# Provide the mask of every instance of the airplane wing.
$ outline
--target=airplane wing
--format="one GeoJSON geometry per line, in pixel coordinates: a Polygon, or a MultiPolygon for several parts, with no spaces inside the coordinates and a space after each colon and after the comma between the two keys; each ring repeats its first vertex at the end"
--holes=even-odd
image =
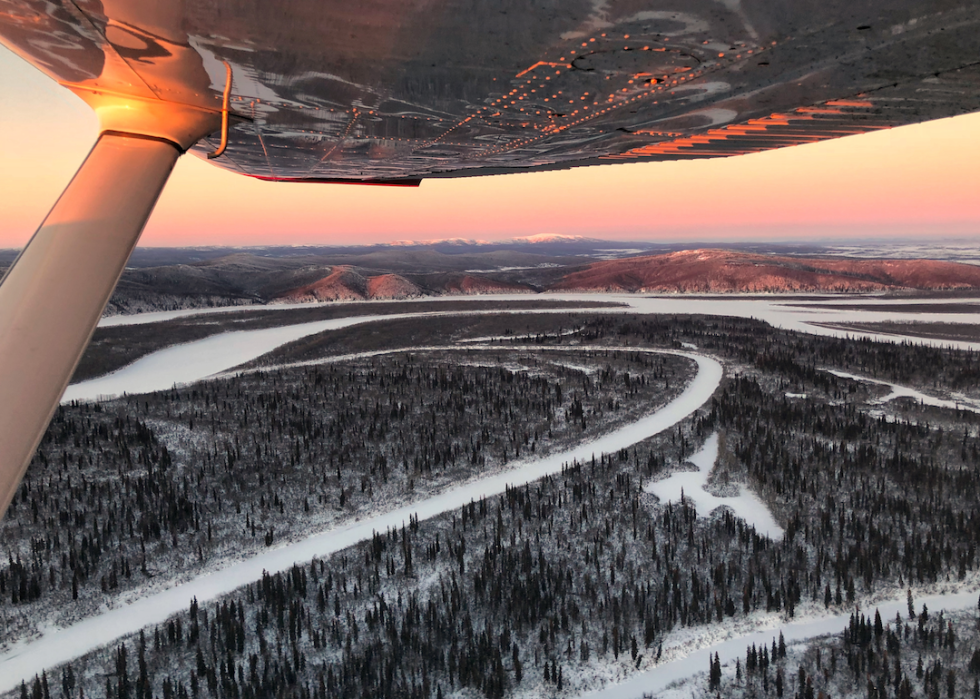
{"type": "MultiPolygon", "coordinates": [[[[354,181],[413,185],[424,178],[467,176],[612,163],[727,156],[804,143],[980,110],[980,5],[932,0],[855,1],[649,0],[486,2],[479,0],[301,0],[286,4],[239,0],[194,3],[78,0],[0,0],[0,40],[86,100],[98,88],[214,109],[219,106],[229,65],[233,74],[227,151],[214,164],[246,175],[275,180],[354,181]]],[[[217,149],[218,135],[195,146],[199,155],[217,149]]]]}
{"type": "Polygon", "coordinates": [[[5,511],[177,156],[188,149],[231,171],[270,180],[416,185],[424,178],[472,176],[606,164],[729,156],[800,144],[980,110],[980,4],[942,0],[483,0],[204,0],[0,0],[0,41],[91,105],[99,117],[101,133],[94,150],[0,286],[0,514],[5,511]]]}

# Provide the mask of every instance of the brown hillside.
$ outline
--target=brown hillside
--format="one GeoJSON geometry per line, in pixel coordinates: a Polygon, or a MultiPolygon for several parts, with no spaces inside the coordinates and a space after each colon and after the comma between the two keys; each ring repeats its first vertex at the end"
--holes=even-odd
{"type": "Polygon", "coordinates": [[[467,275],[447,281],[444,286],[444,293],[454,295],[487,294],[516,293],[528,293],[533,290],[525,285],[495,280],[480,276],[472,275],[467,275]]]}
{"type": "Polygon", "coordinates": [[[413,298],[422,295],[421,290],[412,282],[397,274],[385,274],[368,278],[367,283],[367,296],[372,299],[384,299],[382,300],[413,298]]]}
{"type": "Polygon", "coordinates": [[[367,298],[368,282],[364,277],[346,266],[338,266],[333,268],[327,276],[311,283],[283,293],[279,298],[294,301],[310,301],[361,300],[367,298]]]}
{"type": "Polygon", "coordinates": [[[549,288],[556,291],[587,290],[591,291],[742,292],[831,291],[867,291],[891,289],[953,289],[980,288],[980,267],[965,264],[924,260],[861,260],[782,257],[715,250],[695,250],[652,256],[597,262],[568,274],[549,288]]]}

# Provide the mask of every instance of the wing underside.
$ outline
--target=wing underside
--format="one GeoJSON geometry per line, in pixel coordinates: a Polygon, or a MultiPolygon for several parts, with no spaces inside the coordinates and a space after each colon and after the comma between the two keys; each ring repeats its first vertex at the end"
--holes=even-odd
{"type": "MultiPolygon", "coordinates": [[[[414,184],[423,178],[467,176],[601,164],[730,156],[838,137],[980,110],[980,6],[970,3],[907,0],[903,2],[753,2],[749,0],[634,0],[492,3],[473,0],[336,2],[308,0],[282,5],[248,0],[195,3],[1,0],[0,40],[83,97],[99,90],[214,109],[220,105],[227,65],[232,68],[231,123],[226,154],[212,162],[233,171],[266,179],[414,184]]],[[[218,133],[196,146],[199,155],[217,148],[218,133]]]]}

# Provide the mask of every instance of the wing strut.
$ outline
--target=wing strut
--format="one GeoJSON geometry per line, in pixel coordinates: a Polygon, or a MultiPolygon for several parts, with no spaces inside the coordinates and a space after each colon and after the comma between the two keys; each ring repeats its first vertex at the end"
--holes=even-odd
{"type": "Polygon", "coordinates": [[[179,145],[166,139],[105,131],[36,233],[0,283],[0,518],[5,512],[104,309],[181,150],[179,145]]]}

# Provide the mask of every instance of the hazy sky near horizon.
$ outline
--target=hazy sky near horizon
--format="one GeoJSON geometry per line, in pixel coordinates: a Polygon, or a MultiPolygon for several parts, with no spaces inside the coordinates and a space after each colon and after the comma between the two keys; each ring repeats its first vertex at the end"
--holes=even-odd
{"type": "MultiPolygon", "coordinates": [[[[490,240],[547,233],[604,237],[620,240],[706,240],[851,238],[881,236],[966,236],[980,233],[980,113],[960,117],[764,153],[709,161],[611,165],[558,172],[426,181],[417,189],[263,182],[224,171],[190,155],[181,158],[144,232],[141,245],[353,244],[460,237],[490,240]]],[[[79,99],[0,46],[0,131],[4,136],[0,159],[0,248],[20,247],[29,239],[87,154],[97,135],[96,118],[79,99]]]]}

